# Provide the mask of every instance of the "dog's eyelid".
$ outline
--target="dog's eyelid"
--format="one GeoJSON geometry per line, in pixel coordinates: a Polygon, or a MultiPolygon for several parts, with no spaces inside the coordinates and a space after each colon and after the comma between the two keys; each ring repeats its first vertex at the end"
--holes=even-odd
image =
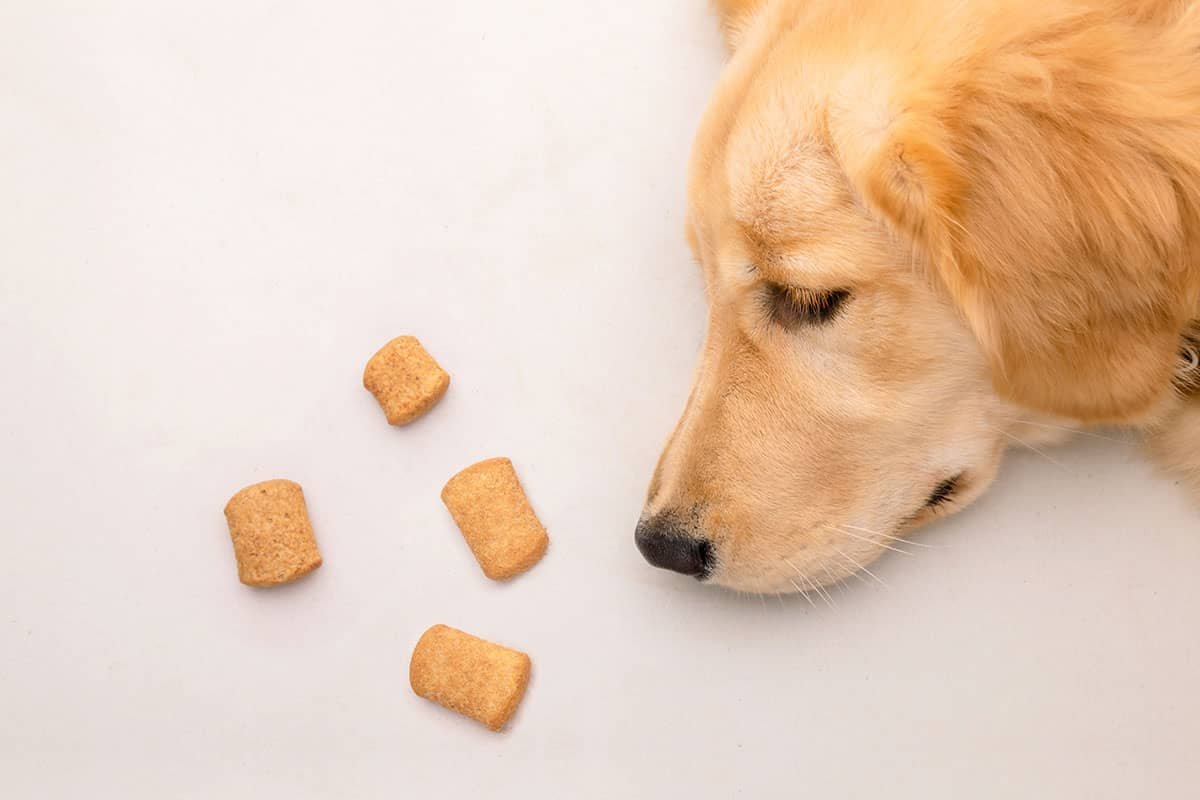
{"type": "Polygon", "coordinates": [[[769,311],[773,321],[787,328],[793,328],[803,325],[818,325],[830,322],[836,317],[851,294],[849,289],[817,290],[787,286],[775,283],[768,283],[766,295],[769,311]]]}
{"type": "Polygon", "coordinates": [[[925,508],[936,508],[951,501],[954,495],[959,489],[964,479],[964,474],[960,473],[939,483],[934,489],[926,501],[925,508]]]}

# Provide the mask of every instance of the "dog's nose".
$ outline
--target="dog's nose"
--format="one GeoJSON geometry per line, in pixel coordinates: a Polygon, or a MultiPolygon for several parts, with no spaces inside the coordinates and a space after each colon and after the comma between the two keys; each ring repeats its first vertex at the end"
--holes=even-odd
{"type": "Polygon", "coordinates": [[[695,538],[679,530],[669,518],[655,517],[641,520],[636,527],[635,538],[638,549],[647,561],[653,566],[704,579],[711,570],[711,545],[707,540],[695,538]]]}

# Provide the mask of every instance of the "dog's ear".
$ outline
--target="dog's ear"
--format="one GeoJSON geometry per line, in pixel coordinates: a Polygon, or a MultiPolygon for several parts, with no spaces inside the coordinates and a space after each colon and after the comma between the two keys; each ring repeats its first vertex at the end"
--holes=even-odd
{"type": "Polygon", "coordinates": [[[733,53],[751,22],[755,14],[765,5],[767,0],[713,0],[713,4],[719,16],[722,31],[727,51],[733,53]]]}
{"type": "Polygon", "coordinates": [[[1008,39],[991,50],[929,69],[927,76],[849,75],[831,98],[828,119],[830,140],[859,198],[914,248],[951,295],[988,357],[998,391],[1025,405],[1086,421],[1134,421],[1169,392],[1181,331],[1200,308],[1200,80],[1192,37],[1169,31],[1152,34],[1124,23],[1082,15],[1032,29],[1025,44],[1008,39]]]}

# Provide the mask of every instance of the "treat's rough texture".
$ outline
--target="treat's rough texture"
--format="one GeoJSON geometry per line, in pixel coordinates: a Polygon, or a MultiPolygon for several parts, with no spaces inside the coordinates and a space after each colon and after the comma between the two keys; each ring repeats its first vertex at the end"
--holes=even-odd
{"type": "Polygon", "coordinates": [[[306,575],[320,566],[322,562],[308,514],[302,489],[296,482],[278,479],[249,486],[236,493],[228,502],[224,510],[233,544],[241,582],[251,586],[266,587],[290,582],[306,575]]]}
{"type": "Polygon", "coordinates": [[[478,638],[451,627],[436,624],[424,633],[414,649],[410,664],[410,685],[417,695],[478,721],[494,731],[502,729],[516,709],[527,687],[531,670],[529,655],[478,638]]]}
{"type": "Polygon", "coordinates": [[[506,458],[493,458],[468,467],[450,479],[443,489],[441,496],[486,576],[495,580],[509,579],[527,570],[542,558],[548,545],[548,536],[529,503],[510,460],[506,458]]]}
{"type": "Polygon", "coordinates": [[[363,386],[376,397],[390,425],[404,425],[420,417],[441,399],[450,384],[450,378],[414,336],[402,336],[390,341],[371,358],[364,371],[363,386]]]}

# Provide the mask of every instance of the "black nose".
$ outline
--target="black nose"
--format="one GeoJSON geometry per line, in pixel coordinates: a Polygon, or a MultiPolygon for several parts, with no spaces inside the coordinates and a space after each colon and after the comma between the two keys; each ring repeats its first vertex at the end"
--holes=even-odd
{"type": "Polygon", "coordinates": [[[694,537],[684,532],[668,518],[659,517],[641,520],[636,528],[635,539],[638,549],[647,561],[654,566],[703,579],[707,577],[712,567],[711,545],[707,540],[694,537]]]}

